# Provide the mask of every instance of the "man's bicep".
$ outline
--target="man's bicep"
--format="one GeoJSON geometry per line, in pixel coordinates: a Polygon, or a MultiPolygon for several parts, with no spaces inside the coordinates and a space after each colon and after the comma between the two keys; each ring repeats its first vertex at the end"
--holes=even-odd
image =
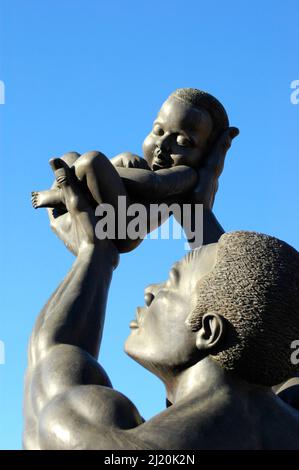
{"type": "Polygon", "coordinates": [[[41,361],[29,371],[30,375],[30,384],[28,384],[28,392],[25,397],[25,411],[32,409],[34,414],[38,419],[40,414],[53,398],[64,393],[79,385],[99,385],[112,388],[112,385],[105,371],[95,359],[87,352],[75,346],[63,344],[59,344],[52,347],[41,361]]]}
{"type": "Polygon", "coordinates": [[[129,449],[136,449],[141,447],[131,437],[128,431],[143,423],[142,419],[135,406],[123,395],[107,387],[92,385],[75,387],[67,392],[57,396],[46,406],[40,416],[39,423],[39,443],[41,449],[129,449]]]}

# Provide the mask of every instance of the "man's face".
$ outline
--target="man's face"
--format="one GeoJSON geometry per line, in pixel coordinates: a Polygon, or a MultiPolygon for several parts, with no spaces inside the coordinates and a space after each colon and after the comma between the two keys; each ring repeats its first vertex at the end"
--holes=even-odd
{"type": "Polygon", "coordinates": [[[163,168],[167,168],[179,165],[185,165],[195,168],[199,167],[205,152],[208,139],[211,134],[213,127],[213,122],[208,112],[203,109],[199,110],[189,105],[174,98],[169,98],[163,105],[158,114],[157,118],[154,122],[152,131],[146,138],[143,144],[143,150],[144,156],[150,166],[154,171],[163,168]]]}
{"type": "Polygon", "coordinates": [[[185,323],[188,316],[195,307],[199,293],[197,287],[198,282],[213,269],[216,261],[217,244],[211,244],[199,248],[196,256],[187,255],[172,267],[167,281],[160,284],[154,284],[145,289],[145,295],[146,307],[137,307],[136,318],[130,324],[131,332],[125,344],[125,352],[149,370],[161,377],[168,370],[177,370],[186,368],[194,364],[200,359],[198,350],[196,346],[196,334],[190,330],[185,323]]]}

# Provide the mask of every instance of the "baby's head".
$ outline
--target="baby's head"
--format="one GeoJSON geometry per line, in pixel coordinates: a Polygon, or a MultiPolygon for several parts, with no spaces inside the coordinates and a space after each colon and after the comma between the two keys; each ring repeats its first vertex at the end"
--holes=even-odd
{"type": "Polygon", "coordinates": [[[224,108],[218,100],[211,95],[200,90],[189,88],[181,88],[172,93],[164,103],[161,108],[155,121],[151,132],[146,138],[143,144],[143,150],[144,156],[150,167],[154,170],[180,165],[186,165],[194,168],[198,168],[216,140],[225,129],[229,126],[229,122],[227,114],[224,108]]]}

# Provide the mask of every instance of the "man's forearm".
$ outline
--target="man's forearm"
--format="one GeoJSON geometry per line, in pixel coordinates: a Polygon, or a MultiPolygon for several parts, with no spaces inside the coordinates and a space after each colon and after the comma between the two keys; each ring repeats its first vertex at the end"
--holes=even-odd
{"type": "MultiPolygon", "coordinates": [[[[174,216],[178,223],[182,225],[187,239],[189,243],[190,249],[194,249],[200,247],[201,245],[205,245],[217,242],[224,232],[224,230],[218,221],[211,209],[203,209],[202,218],[202,225],[198,223],[201,219],[201,217],[196,217],[196,207],[194,204],[191,208],[191,220],[187,219],[187,223],[185,223],[184,217],[177,217],[174,212],[174,216]],[[201,234],[198,232],[201,231],[201,234]]],[[[188,199],[183,203],[188,204],[188,199]]],[[[183,207],[180,212],[183,213],[183,207]]]]}
{"type": "Polygon", "coordinates": [[[222,235],[224,233],[224,229],[223,228],[218,221],[211,209],[204,209],[203,212],[203,245],[206,245],[212,243],[216,243],[222,235]]]}
{"type": "Polygon", "coordinates": [[[113,269],[112,254],[109,250],[109,245],[106,250],[102,245],[96,246],[86,246],[80,250],[77,258],[70,271],[47,304],[42,313],[42,318],[38,320],[33,333],[33,343],[34,355],[37,360],[45,355],[51,346],[61,343],[77,346],[85,350],[97,358],[104,322],[106,303],[113,269]]]}

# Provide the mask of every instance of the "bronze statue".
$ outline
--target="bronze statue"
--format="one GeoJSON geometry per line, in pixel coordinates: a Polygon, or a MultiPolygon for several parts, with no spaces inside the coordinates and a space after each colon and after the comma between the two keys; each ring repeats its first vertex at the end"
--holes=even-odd
{"type": "Polygon", "coordinates": [[[145,291],[145,306],[137,309],[125,347],[129,355],[160,378],[165,386],[169,407],[145,423],[132,401],[112,388],[109,377],[97,361],[104,321],[106,301],[113,272],[120,260],[117,244],[110,240],[99,240],[95,235],[94,202],[72,168],[62,159],[53,159],[52,164],[64,208],[58,218],[50,214],[52,227],[61,239],[77,255],[70,271],[45,306],[37,320],[29,343],[29,364],[26,376],[24,448],[30,449],[299,449],[299,413],[274,394],[272,387],[292,377],[299,368],[290,361],[292,340],[299,339],[299,254],[295,249],[275,238],[252,232],[235,232],[224,234],[212,213],[211,209],[229,142],[228,133],[225,129],[214,144],[207,161],[213,161],[212,165],[204,164],[198,171],[199,180],[194,190],[195,198],[204,203],[205,245],[190,252],[172,267],[167,281],[149,286],[145,291]]]}
{"type": "MultiPolygon", "coordinates": [[[[208,93],[194,89],[177,89],[165,102],[161,108],[150,133],[143,142],[144,158],[125,152],[109,160],[101,152],[93,151],[80,155],[74,152],[68,154],[63,158],[72,169],[76,177],[82,184],[82,189],[95,207],[101,202],[109,203],[117,210],[118,196],[124,196],[128,205],[137,201],[147,206],[152,202],[174,202],[203,203],[205,208],[211,209],[217,188],[215,183],[223,168],[223,160],[219,158],[219,145],[227,150],[232,140],[239,132],[237,128],[230,127],[226,111],[219,101],[208,93]],[[213,180],[210,175],[215,173],[214,165],[218,166],[213,180]],[[209,191],[205,190],[206,183],[212,186],[209,191]],[[206,200],[201,197],[203,192],[206,200]]],[[[65,210],[65,203],[61,189],[56,185],[49,191],[33,191],[32,196],[33,208],[48,207],[65,210]]],[[[137,240],[114,240],[120,252],[132,251],[142,240],[143,236],[137,240]]],[[[154,229],[157,224],[153,221],[147,225],[154,229]]],[[[222,151],[223,159],[226,151],[222,151]]]]}

